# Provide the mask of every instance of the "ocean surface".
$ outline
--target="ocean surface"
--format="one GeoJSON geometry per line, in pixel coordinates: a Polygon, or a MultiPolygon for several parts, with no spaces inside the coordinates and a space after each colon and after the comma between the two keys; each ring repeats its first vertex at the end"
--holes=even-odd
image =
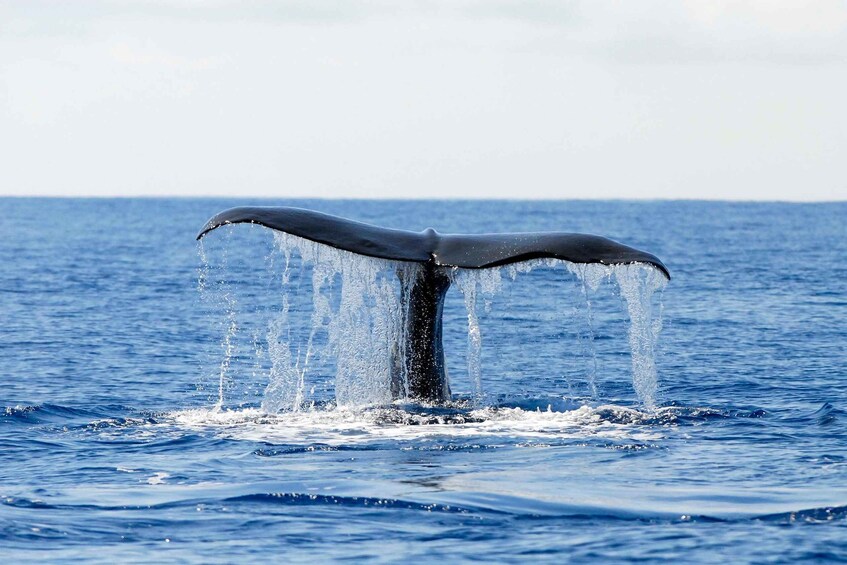
{"type": "Polygon", "coordinates": [[[323,560],[493,562],[804,562],[847,561],[847,204],[656,202],[432,202],[169,199],[0,199],[0,553],[6,561],[166,562],[319,561],[323,560]],[[385,226],[418,231],[431,226],[442,232],[569,231],[601,234],[655,254],[668,266],[673,280],[646,293],[642,272],[640,302],[635,305],[620,272],[604,271],[595,278],[549,263],[456,279],[444,309],[444,343],[454,399],[447,407],[386,402],[380,354],[390,342],[391,265],[356,279],[374,264],[350,260],[318,277],[316,264],[303,259],[304,247],[256,226],[231,226],[210,233],[199,247],[194,237],[207,219],[224,208],[247,204],[300,206],[385,226]]]}

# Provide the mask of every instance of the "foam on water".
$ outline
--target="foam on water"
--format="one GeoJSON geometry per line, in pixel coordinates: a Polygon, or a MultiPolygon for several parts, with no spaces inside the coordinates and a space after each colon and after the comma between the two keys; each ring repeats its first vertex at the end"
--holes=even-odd
{"type": "Polygon", "coordinates": [[[542,410],[527,410],[515,407],[484,407],[453,411],[449,414],[418,413],[398,407],[371,408],[365,409],[333,406],[320,410],[269,414],[263,410],[247,408],[236,410],[192,409],[169,413],[166,419],[189,428],[213,428],[222,436],[235,439],[297,445],[315,443],[336,447],[368,444],[383,440],[405,441],[439,437],[487,439],[514,445],[522,445],[526,442],[550,442],[568,439],[603,438],[611,440],[655,441],[663,437],[653,428],[638,424],[651,418],[651,414],[619,406],[584,406],[571,410],[564,411],[542,410]]]}

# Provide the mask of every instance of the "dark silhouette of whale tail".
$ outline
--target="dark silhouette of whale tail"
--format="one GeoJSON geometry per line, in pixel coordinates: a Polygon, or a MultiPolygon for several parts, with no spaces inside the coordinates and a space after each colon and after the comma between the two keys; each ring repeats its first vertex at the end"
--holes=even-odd
{"type": "Polygon", "coordinates": [[[445,295],[451,283],[446,268],[482,269],[539,258],[554,258],[576,263],[598,263],[606,265],[641,263],[652,265],[670,279],[669,271],[657,257],[601,236],[558,232],[477,234],[440,234],[432,229],[416,232],[383,228],[309,210],[289,207],[237,207],[222,212],[210,219],[197,236],[198,240],[211,231],[223,225],[242,223],[257,224],[322,244],[361,255],[391,260],[421,263],[423,267],[413,281],[402,280],[403,285],[410,285],[406,307],[406,345],[403,349],[410,396],[415,399],[430,402],[443,402],[451,397],[446,374],[442,344],[442,312],[445,295]]]}
{"type": "Polygon", "coordinates": [[[358,254],[385,259],[425,263],[430,262],[436,266],[468,268],[475,269],[493,267],[538,258],[555,258],[577,263],[599,263],[607,265],[634,263],[652,264],[670,278],[667,268],[656,256],[599,236],[583,234],[551,232],[480,234],[440,234],[432,229],[416,232],[379,227],[309,210],[290,207],[237,207],[219,213],[208,221],[198,235],[197,240],[212,230],[223,225],[242,223],[253,223],[358,254]]]}

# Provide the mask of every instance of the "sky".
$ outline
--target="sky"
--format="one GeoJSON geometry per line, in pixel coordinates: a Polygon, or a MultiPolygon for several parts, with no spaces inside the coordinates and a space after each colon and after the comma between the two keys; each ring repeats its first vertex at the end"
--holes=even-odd
{"type": "Polygon", "coordinates": [[[339,0],[0,0],[0,195],[113,196],[197,196],[351,198],[575,198],[781,200],[800,201],[847,200],[847,0],[667,0],[512,0],[343,1],[339,0]]]}

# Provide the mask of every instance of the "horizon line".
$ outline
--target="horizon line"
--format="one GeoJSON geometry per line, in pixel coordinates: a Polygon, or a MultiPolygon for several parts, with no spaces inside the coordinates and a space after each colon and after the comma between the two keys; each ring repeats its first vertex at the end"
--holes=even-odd
{"type": "Polygon", "coordinates": [[[847,195],[840,199],[781,199],[731,198],[683,197],[609,197],[605,198],[575,197],[552,198],[548,197],[493,197],[473,196],[457,197],[453,196],[439,197],[399,197],[339,196],[335,197],[321,196],[280,196],[258,195],[226,195],[144,194],[125,195],[115,194],[40,194],[28,195],[0,193],[0,199],[19,199],[114,200],[164,200],[168,199],[197,200],[225,199],[230,200],[244,199],[259,200],[301,200],[326,201],[456,201],[551,202],[571,201],[598,202],[620,201],[625,202],[712,202],[735,203],[771,203],[794,204],[830,204],[847,203],[847,195]]]}

